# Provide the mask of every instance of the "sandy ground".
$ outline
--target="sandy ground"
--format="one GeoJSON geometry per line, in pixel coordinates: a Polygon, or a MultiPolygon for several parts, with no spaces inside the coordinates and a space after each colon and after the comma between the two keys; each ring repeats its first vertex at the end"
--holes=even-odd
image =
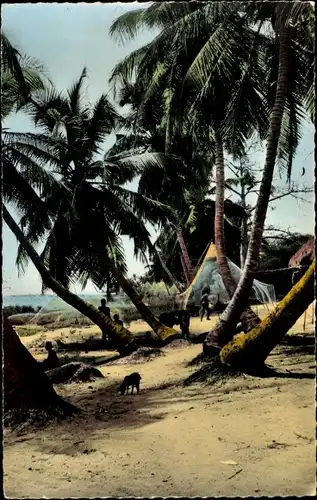
{"type": "MultiPolygon", "coordinates": [[[[194,369],[185,364],[201,352],[201,344],[181,348],[164,348],[164,355],[149,362],[136,365],[97,365],[106,378],[82,384],[59,385],[55,387],[59,394],[82,409],[82,414],[67,422],[55,424],[38,431],[17,433],[5,432],[4,451],[4,484],[6,496],[14,498],[136,496],[264,496],[315,495],[315,379],[315,363],[313,353],[298,349],[293,350],[280,346],[273,351],[268,361],[270,365],[293,374],[286,378],[263,379],[252,377],[245,377],[210,386],[199,384],[184,388],[180,384],[194,369]],[[124,376],[138,370],[142,377],[140,395],[119,396],[117,389],[124,376]]],[[[35,344],[49,338],[60,338],[62,332],[64,341],[90,335],[97,330],[93,327],[70,333],[68,329],[20,338],[38,359],[42,356],[35,344]]],[[[203,321],[193,318],[191,328],[196,333],[207,331],[212,322],[203,321]]],[[[115,354],[105,351],[89,353],[97,360],[115,354]]],[[[133,332],[148,328],[140,321],[130,325],[133,332]]],[[[294,331],[304,331],[300,320],[294,331]]],[[[312,331],[311,315],[307,314],[309,325],[312,331]]]]}

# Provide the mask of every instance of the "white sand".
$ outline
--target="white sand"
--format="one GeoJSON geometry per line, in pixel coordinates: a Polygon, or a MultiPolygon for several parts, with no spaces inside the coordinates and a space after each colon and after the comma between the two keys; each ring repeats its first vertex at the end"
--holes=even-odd
{"type": "MultiPolygon", "coordinates": [[[[315,495],[315,381],[307,378],[277,378],[263,379],[246,377],[207,387],[199,384],[187,388],[172,385],[182,380],[194,370],[183,364],[201,352],[201,344],[179,349],[164,349],[166,355],[139,365],[98,365],[106,378],[94,382],[56,386],[57,393],[83,409],[83,415],[61,424],[54,424],[39,431],[27,432],[20,435],[6,431],[4,455],[4,484],[6,497],[38,498],[43,496],[56,498],[71,497],[137,496],[262,496],[315,495]],[[123,377],[133,371],[139,371],[142,376],[140,395],[118,396],[117,389],[123,377]]],[[[284,355],[279,346],[269,358],[269,364],[298,373],[314,373],[314,356],[305,354],[284,355]]],[[[191,326],[196,331],[207,331],[211,322],[194,320],[191,326]]],[[[47,332],[46,338],[56,338],[61,332],[47,332]]],[[[82,330],[84,337],[97,329],[93,327],[82,330]]],[[[29,346],[36,336],[21,338],[29,346]]],[[[97,351],[89,354],[100,357],[110,353],[97,351]]],[[[64,339],[75,336],[64,329],[64,339]]],[[[139,321],[130,329],[141,327],[139,321]]]]}

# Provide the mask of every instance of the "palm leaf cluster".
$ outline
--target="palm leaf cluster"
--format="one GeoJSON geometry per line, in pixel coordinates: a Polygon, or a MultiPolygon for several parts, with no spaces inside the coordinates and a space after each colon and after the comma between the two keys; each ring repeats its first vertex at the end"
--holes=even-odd
{"type": "MultiPolygon", "coordinates": [[[[135,158],[128,167],[123,162],[101,161],[96,158],[100,154],[103,140],[116,126],[120,118],[104,94],[92,108],[84,105],[82,97],[82,88],[86,73],[85,68],[80,77],[67,93],[59,93],[52,87],[35,94],[25,107],[41,132],[37,134],[15,134],[7,131],[2,138],[4,146],[4,186],[5,202],[14,203],[21,216],[21,225],[26,236],[34,246],[45,240],[45,245],[41,257],[53,276],[66,287],[78,280],[84,288],[89,278],[100,289],[107,282],[110,286],[113,280],[104,256],[109,256],[123,275],[127,270],[121,236],[125,235],[133,239],[136,255],[146,258],[147,250],[154,251],[144,221],[159,225],[171,217],[170,209],[160,203],[125,188],[123,184],[134,177],[142,167],[142,160],[135,158]]],[[[29,258],[23,247],[19,246],[17,262],[22,272],[29,258]]]]}
{"type": "Polygon", "coordinates": [[[221,135],[226,150],[235,156],[243,154],[246,141],[256,131],[261,139],[267,138],[268,122],[272,109],[276,88],[278,53],[273,28],[278,21],[293,25],[290,47],[290,72],[286,108],[284,113],[278,155],[281,165],[291,174],[292,162],[302,131],[303,120],[307,111],[313,116],[314,90],[314,38],[312,26],[314,16],[310,5],[296,3],[286,7],[283,3],[276,7],[260,3],[256,5],[235,2],[230,4],[208,3],[169,3],[165,2],[124,14],[113,23],[110,33],[122,41],[135,37],[141,28],[156,28],[161,31],[152,42],[132,53],[114,68],[111,79],[116,85],[125,88],[128,81],[134,78],[138,93],[143,96],[138,109],[133,112],[139,117],[146,114],[146,109],[153,109],[153,99],[162,99],[159,109],[164,110],[166,139],[165,145],[172,144],[174,135],[182,128],[190,127],[192,137],[198,136],[206,129],[212,138],[215,132],[221,135]]]}
{"type": "MultiPolygon", "coordinates": [[[[2,134],[4,202],[14,206],[21,216],[20,224],[32,245],[45,244],[41,257],[55,278],[66,286],[78,281],[84,286],[89,278],[99,288],[114,281],[107,264],[108,257],[124,275],[127,271],[122,240],[123,234],[133,240],[135,255],[145,260],[149,254],[155,261],[155,248],[151,242],[146,223],[173,231],[177,226],[193,233],[199,210],[209,203],[216,143],[236,159],[244,155],[247,141],[256,134],[261,141],[267,139],[276,90],[278,55],[276,36],[281,26],[290,29],[288,88],[278,147],[278,159],[290,178],[293,160],[302,132],[307,113],[314,118],[314,17],[308,4],[297,2],[291,5],[262,3],[176,2],[162,2],[128,12],[113,22],[110,33],[122,42],[137,36],[142,28],[156,29],[156,35],[151,42],[131,53],[116,65],[110,77],[118,104],[128,110],[120,115],[105,93],[92,105],[86,102],[83,91],[87,75],[86,68],[66,92],[58,92],[46,77],[44,68],[35,61],[22,55],[12,46],[5,35],[1,33],[2,77],[2,120],[12,112],[22,108],[32,119],[38,130],[37,134],[19,134],[4,130],[2,134]],[[118,137],[112,148],[104,154],[104,140],[114,130],[118,137]],[[126,184],[134,180],[138,190],[132,191],[126,184]]],[[[20,245],[17,261],[21,271],[25,268],[28,256],[20,245]]]]}

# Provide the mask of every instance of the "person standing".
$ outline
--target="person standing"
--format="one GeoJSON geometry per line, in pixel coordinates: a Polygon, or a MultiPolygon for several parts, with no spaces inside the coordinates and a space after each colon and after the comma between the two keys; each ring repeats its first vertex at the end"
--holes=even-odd
{"type": "MultiPolygon", "coordinates": [[[[102,298],[104,299],[101,299],[101,304],[98,309],[98,311],[105,315],[107,318],[111,319],[110,309],[107,305],[106,299],[102,298]]],[[[110,340],[108,336],[104,331],[103,333],[103,340],[106,342],[110,342],[108,341],[110,340]]]]}
{"type": "Polygon", "coordinates": [[[105,299],[101,299],[101,304],[98,309],[99,311],[100,312],[106,316],[111,319],[110,310],[110,308],[108,307],[105,299]]]}
{"type": "Polygon", "coordinates": [[[202,295],[200,305],[201,303],[201,311],[200,309],[201,315],[201,321],[202,321],[205,314],[206,314],[207,318],[207,320],[210,320],[210,316],[209,297],[209,292],[208,294],[207,290],[203,290],[204,293],[202,295]]]}

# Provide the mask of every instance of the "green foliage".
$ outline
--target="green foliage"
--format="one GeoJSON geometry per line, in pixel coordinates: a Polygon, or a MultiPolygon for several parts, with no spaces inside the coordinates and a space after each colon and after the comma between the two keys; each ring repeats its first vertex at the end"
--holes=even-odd
{"type": "Polygon", "coordinates": [[[1,121],[12,112],[22,108],[29,100],[34,93],[45,88],[50,81],[42,64],[35,59],[23,55],[15,48],[11,44],[4,32],[1,32],[1,121]]]}
{"type": "Polygon", "coordinates": [[[288,263],[291,258],[307,241],[312,236],[298,233],[294,233],[292,234],[269,239],[263,239],[260,265],[259,270],[265,270],[286,268],[288,267],[288,263]]]}
{"type": "Polygon", "coordinates": [[[21,326],[17,328],[17,332],[20,337],[26,337],[35,335],[39,333],[40,333],[40,329],[36,327],[32,326],[33,327],[28,326],[22,327],[21,326]]]}
{"type": "Polygon", "coordinates": [[[284,269],[288,268],[288,264],[290,259],[307,241],[311,236],[297,233],[287,235],[281,237],[281,235],[275,238],[265,238],[264,236],[260,258],[260,263],[257,278],[261,281],[274,285],[276,296],[278,300],[281,300],[289,291],[292,287],[292,270],[282,271],[278,271],[274,273],[265,274],[265,271],[272,270],[284,269]]]}
{"type": "MultiPolygon", "coordinates": [[[[144,168],[144,158],[126,159],[122,161],[113,159],[102,162],[96,158],[105,137],[116,127],[119,117],[104,95],[92,106],[84,105],[82,98],[82,87],[87,73],[84,68],[80,77],[66,93],[59,93],[52,88],[38,94],[27,107],[28,112],[41,131],[37,134],[5,134],[6,158],[5,199],[18,207],[22,213],[21,224],[26,236],[34,246],[45,239],[45,246],[41,257],[55,279],[67,287],[74,282],[80,282],[84,288],[89,278],[100,289],[107,283],[111,286],[114,280],[105,263],[105,252],[122,273],[126,273],[126,267],[121,235],[127,235],[135,242],[135,255],[146,258],[146,250],[153,251],[148,231],[144,224],[145,220],[157,225],[164,223],[172,214],[168,207],[141,194],[131,191],[121,185],[130,180],[144,168]],[[34,188],[40,189],[40,199],[34,188]]],[[[21,245],[18,251],[17,261],[20,271],[24,271],[29,256],[21,245]]]]}
{"type": "Polygon", "coordinates": [[[40,311],[41,307],[24,306],[14,305],[16,306],[7,306],[3,307],[3,313],[8,317],[12,315],[19,314],[32,313],[36,314],[40,311]]]}

